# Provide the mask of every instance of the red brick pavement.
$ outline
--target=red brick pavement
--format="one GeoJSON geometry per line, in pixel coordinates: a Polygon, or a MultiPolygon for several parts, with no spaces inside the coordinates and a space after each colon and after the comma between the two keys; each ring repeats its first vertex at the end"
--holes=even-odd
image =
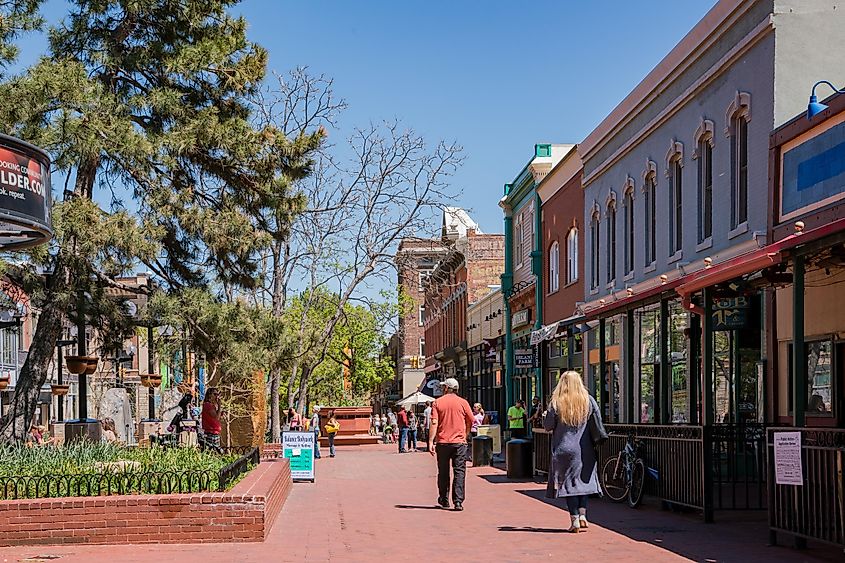
{"type": "Polygon", "coordinates": [[[369,561],[425,558],[429,561],[532,561],[566,559],[589,561],[639,562],[690,561],[759,563],[839,561],[842,555],[814,550],[799,552],[787,547],[766,547],[767,532],[761,514],[749,522],[747,515],[718,513],[719,524],[705,525],[694,515],[673,514],[649,508],[635,510],[601,501],[591,502],[590,515],[593,525],[588,532],[575,535],[564,533],[568,517],[559,502],[549,503],[543,498],[544,486],[533,482],[510,482],[498,468],[468,469],[466,509],[461,513],[441,511],[433,507],[436,496],[434,460],[426,453],[397,454],[393,446],[364,446],[339,449],[337,458],[318,461],[316,484],[297,483],[265,543],[247,544],[111,546],[41,546],[0,549],[0,563],[43,560],[57,555],[59,563],[169,562],[192,563],[287,561],[369,561]]]}

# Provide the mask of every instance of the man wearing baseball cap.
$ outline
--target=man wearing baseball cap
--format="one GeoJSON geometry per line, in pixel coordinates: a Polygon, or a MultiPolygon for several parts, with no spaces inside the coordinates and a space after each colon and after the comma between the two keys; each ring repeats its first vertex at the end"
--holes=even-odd
{"type": "Polygon", "coordinates": [[[459,385],[456,379],[448,378],[440,384],[444,394],[433,403],[431,415],[431,425],[428,441],[428,450],[432,456],[436,456],[438,469],[438,505],[445,510],[449,508],[449,497],[450,481],[449,466],[451,462],[453,475],[451,491],[452,502],[456,511],[463,510],[467,452],[467,439],[473,423],[473,415],[470,406],[466,400],[457,395],[459,385]]]}

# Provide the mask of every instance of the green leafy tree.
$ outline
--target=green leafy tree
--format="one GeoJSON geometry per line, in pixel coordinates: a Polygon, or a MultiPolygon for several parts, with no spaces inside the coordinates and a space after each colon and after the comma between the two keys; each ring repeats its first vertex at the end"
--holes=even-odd
{"type": "Polygon", "coordinates": [[[121,287],[116,278],[143,263],[166,289],[202,288],[233,301],[238,288],[255,286],[258,269],[256,254],[278,237],[287,237],[290,220],[305,203],[291,191],[291,184],[307,175],[311,168],[310,153],[322,143],[322,130],[290,137],[271,125],[256,126],[251,101],[265,75],[266,51],[246,38],[246,22],[226,12],[236,2],[229,0],[72,0],[68,16],[50,32],[50,53],[20,76],[8,78],[0,85],[4,103],[0,109],[0,129],[45,148],[67,180],[64,199],[54,207],[55,238],[51,245],[28,254],[28,268],[7,263],[6,274],[27,289],[41,312],[30,352],[22,368],[9,413],[0,420],[0,440],[21,440],[31,419],[64,318],[110,328],[116,341],[129,325],[123,307],[107,298],[106,287],[121,287]],[[96,204],[111,195],[112,205],[108,210],[96,204]]]}

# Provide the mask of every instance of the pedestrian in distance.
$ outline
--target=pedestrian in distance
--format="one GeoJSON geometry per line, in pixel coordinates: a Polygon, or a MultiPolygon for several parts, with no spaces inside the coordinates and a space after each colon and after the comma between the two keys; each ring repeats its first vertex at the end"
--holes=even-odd
{"type": "Polygon", "coordinates": [[[373,417],[373,436],[381,436],[381,418],[379,414],[375,414],[373,417]]]}
{"type": "Polygon", "coordinates": [[[512,439],[522,439],[526,438],[525,420],[526,416],[525,407],[524,409],[525,404],[522,399],[518,399],[515,405],[509,408],[507,414],[512,439]]]}
{"type": "Polygon", "coordinates": [[[325,425],[329,445],[330,455],[331,459],[335,457],[335,439],[341,425],[335,417],[334,411],[330,411],[328,414],[328,419],[325,425]]]}
{"type": "Polygon", "coordinates": [[[417,442],[418,424],[418,420],[415,413],[412,410],[408,412],[408,439],[409,445],[408,447],[409,451],[417,451],[417,442]]]}
{"type": "Polygon", "coordinates": [[[220,417],[222,413],[219,394],[216,388],[210,386],[206,391],[202,405],[201,418],[201,424],[204,435],[205,444],[212,449],[220,449],[220,438],[221,428],[220,417]]]}
{"type": "Polygon", "coordinates": [[[429,439],[431,420],[432,402],[428,401],[424,410],[423,415],[423,429],[424,435],[423,440],[427,443],[429,439]]]}
{"type": "Polygon", "coordinates": [[[302,428],[302,423],[301,418],[297,411],[293,408],[289,408],[288,415],[288,422],[290,426],[290,431],[300,431],[302,428]]]}
{"type": "Polygon", "coordinates": [[[321,435],[320,426],[320,406],[314,406],[309,427],[314,433],[314,453],[315,459],[320,459],[321,457],[319,441],[321,435]]]}
{"type": "Polygon", "coordinates": [[[467,439],[474,421],[473,414],[468,402],[456,394],[460,385],[455,378],[447,378],[441,385],[444,394],[434,402],[432,407],[430,436],[428,442],[428,449],[431,455],[436,457],[438,470],[438,505],[444,509],[449,509],[450,475],[450,464],[452,473],[451,498],[455,511],[462,511],[465,498],[465,480],[467,456],[467,439]]]}
{"type": "Polygon", "coordinates": [[[593,434],[605,435],[598,406],[584,385],[579,372],[567,371],[560,378],[551,396],[549,408],[544,417],[544,428],[551,433],[552,454],[551,465],[546,494],[547,498],[566,498],[571,520],[570,532],[587,531],[587,499],[590,494],[601,494],[597,473],[597,459],[593,434]]]}
{"type": "Polygon", "coordinates": [[[543,428],[543,423],[542,408],[539,397],[535,396],[533,398],[530,417],[529,418],[529,425],[532,429],[535,428],[543,428]]]}
{"type": "Polygon", "coordinates": [[[480,403],[475,403],[473,406],[473,422],[470,434],[472,439],[478,435],[478,427],[486,423],[487,419],[484,409],[480,403]]]}
{"type": "Polygon", "coordinates": [[[409,429],[408,428],[408,417],[407,412],[404,406],[400,406],[397,415],[397,423],[399,431],[399,436],[398,445],[399,453],[403,453],[407,452],[407,445],[409,429]]]}

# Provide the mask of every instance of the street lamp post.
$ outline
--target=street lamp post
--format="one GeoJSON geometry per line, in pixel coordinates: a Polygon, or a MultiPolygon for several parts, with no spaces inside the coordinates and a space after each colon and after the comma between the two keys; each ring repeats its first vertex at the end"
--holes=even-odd
{"type": "MultiPolygon", "coordinates": [[[[56,341],[56,345],[58,354],[58,366],[57,381],[58,385],[63,385],[63,357],[62,348],[76,343],[76,339],[60,340],[62,339],[56,341]]],[[[64,422],[64,404],[65,396],[60,394],[57,398],[57,422],[64,422]]]]}
{"type": "MultiPolygon", "coordinates": [[[[152,323],[147,325],[147,329],[148,365],[148,374],[154,374],[154,358],[153,329],[152,323]]],[[[148,420],[153,421],[156,419],[155,414],[155,386],[150,386],[148,390],[148,420]]]]}
{"type": "Polygon", "coordinates": [[[821,85],[827,85],[837,94],[845,93],[845,89],[837,89],[830,81],[822,80],[815,83],[812,88],[807,111],[807,119],[811,119],[815,116],[828,108],[826,104],[818,102],[815,92],[816,88],[821,85]]]}

